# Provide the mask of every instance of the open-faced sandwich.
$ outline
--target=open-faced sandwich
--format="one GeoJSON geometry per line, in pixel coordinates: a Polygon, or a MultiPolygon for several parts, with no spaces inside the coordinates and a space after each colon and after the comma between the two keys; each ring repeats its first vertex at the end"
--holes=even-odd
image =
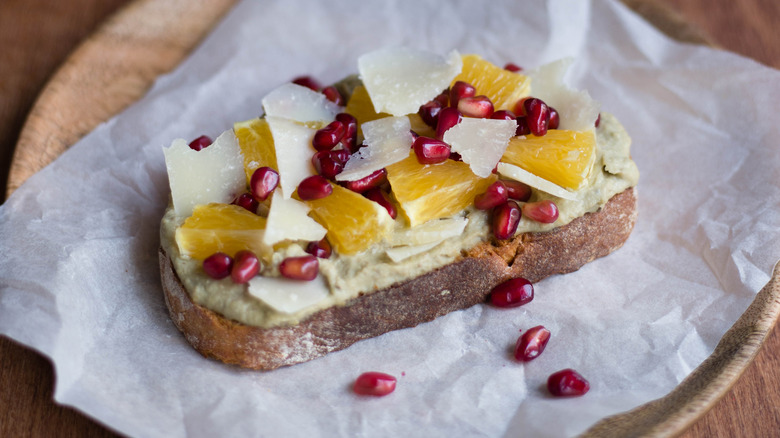
{"type": "Polygon", "coordinates": [[[236,124],[216,139],[176,140],[165,152],[172,198],[161,224],[160,266],[166,301],[173,321],[197,351],[227,363],[255,369],[269,369],[307,361],[392,330],[410,327],[485,301],[494,287],[518,276],[533,282],[554,274],[570,272],[620,247],[631,233],[636,217],[637,169],[629,154],[630,139],[615,117],[601,111],[587,92],[572,90],[561,83],[568,61],[557,61],[528,74],[511,64],[502,69],[474,55],[439,55],[412,49],[394,47],[360,56],[357,75],[322,89],[307,77],[279,86],[262,99],[264,116],[236,124]]]}

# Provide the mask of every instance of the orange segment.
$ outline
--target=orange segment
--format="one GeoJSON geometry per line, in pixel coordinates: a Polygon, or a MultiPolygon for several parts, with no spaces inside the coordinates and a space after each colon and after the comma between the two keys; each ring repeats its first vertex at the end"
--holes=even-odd
{"type": "Polygon", "coordinates": [[[515,103],[520,99],[529,95],[530,91],[530,78],[524,75],[506,70],[491,63],[476,55],[462,55],[463,66],[461,73],[452,81],[452,85],[457,81],[466,81],[475,87],[477,95],[485,95],[493,102],[495,110],[513,110],[515,103]]]}
{"type": "Polygon", "coordinates": [[[278,171],[273,138],[268,124],[265,119],[256,118],[247,121],[234,123],[234,130],[244,157],[244,166],[247,178],[247,183],[250,182],[252,174],[257,168],[264,167],[271,167],[278,171]]]}
{"type": "Polygon", "coordinates": [[[596,145],[595,134],[591,131],[549,130],[545,136],[539,137],[531,135],[524,137],[512,137],[501,161],[515,165],[544,179],[571,190],[578,190],[585,185],[596,158],[595,149],[596,145]]]}
{"type": "MultiPolygon", "coordinates": [[[[359,135],[362,136],[362,130],[360,126],[363,123],[391,116],[386,113],[376,113],[372,102],[364,86],[358,85],[355,89],[345,109],[346,112],[354,116],[357,120],[359,125],[359,135]]],[[[410,120],[412,130],[422,136],[435,137],[435,130],[426,124],[419,115],[415,113],[408,116],[410,120]]]]}
{"type": "Polygon", "coordinates": [[[468,164],[449,160],[439,164],[425,165],[419,163],[413,152],[408,158],[387,167],[388,176],[393,192],[409,222],[412,227],[433,219],[451,216],[472,205],[476,195],[483,192],[496,178],[492,175],[487,178],[481,178],[473,174],[468,164]]]}
{"type": "Polygon", "coordinates": [[[388,113],[377,113],[366,89],[363,85],[358,85],[354,90],[346,106],[345,111],[355,117],[358,122],[359,135],[362,135],[361,124],[367,122],[390,116],[388,113]]]}
{"type": "Polygon", "coordinates": [[[332,185],[333,191],[328,197],[304,202],[312,209],[310,215],[328,230],[326,237],[336,251],[342,254],[354,254],[360,252],[381,241],[391,230],[394,223],[385,208],[355,192],[337,185],[332,185]]]}
{"type": "Polygon", "coordinates": [[[436,138],[436,133],[435,129],[431,127],[424,122],[418,113],[407,115],[410,120],[411,130],[417,133],[418,135],[432,138],[436,138]]]}
{"type": "Polygon", "coordinates": [[[258,255],[265,253],[269,248],[262,242],[263,234],[266,224],[266,219],[256,215],[239,206],[228,204],[212,204],[195,206],[193,215],[186,219],[183,225],[176,230],[175,239],[182,253],[198,260],[202,260],[217,252],[223,252],[231,256],[240,250],[249,250],[258,255]]]}

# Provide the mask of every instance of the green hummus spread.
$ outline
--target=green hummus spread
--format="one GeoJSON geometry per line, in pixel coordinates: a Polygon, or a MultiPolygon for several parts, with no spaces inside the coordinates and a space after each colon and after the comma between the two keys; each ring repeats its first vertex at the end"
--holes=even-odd
{"type": "MultiPolygon", "coordinates": [[[[328,259],[319,259],[320,269],[330,293],[318,302],[292,314],[281,313],[247,292],[247,284],[234,284],[230,278],[215,280],[206,275],[201,266],[202,262],[182,255],[175,241],[175,231],[183,220],[176,217],[173,208],[169,207],[161,223],[161,241],[163,247],[172,260],[175,270],[194,302],[233,320],[252,326],[269,327],[291,325],[324,308],[345,303],[352,298],[386,288],[396,283],[411,279],[456,261],[463,252],[490,238],[491,232],[487,212],[470,208],[459,214],[468,218],[468,224],[461,235],[447,239],[430,250],[394,263],[386,254],[387,244],[383,242],[355,255],[342,255],[335,253],[328,259]]],[[[639,176],[638,169],[630,157],[630,138],[617,120],[610,114],[602,113],[600,125],[596,130],[597,146],[597,157],[587,185],[576,193],[576,198],[572,200],[563,199],[535,190],[530,201],[549,199],[555,202],[559,210],[559,218],[552,224],[542,224],[522,217],[516,233],[546,231],[564,225],[576,218],[599,209],[613,196],[637,184],[639,176]]],[[[278,275],[277,265],[286,257],[305,255],[305,242],[292,244],[275,253],[272,262],[263,268],[262,275],[278,275]]],[[[403,227],[403,221],[397,219],[396,228],[403,227]]]]}

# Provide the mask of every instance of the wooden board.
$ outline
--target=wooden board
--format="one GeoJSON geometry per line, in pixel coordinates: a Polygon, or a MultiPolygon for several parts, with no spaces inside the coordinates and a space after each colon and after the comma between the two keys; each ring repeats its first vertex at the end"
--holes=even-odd
{"type": "MultiPolygon", "coordinates": [[[[156,77],[178,65],[235,1],[219,0],[194,4],[183,0],[136,0],[113,17],[75,51],[55,75],[41,94],[22,131],[12,163],[8,184],[9,194],[31,175],[50,162],[81,137],[143,95],[156,77]]],[[[683,430],[711,407],[734,383],[750,362],[770,332],[780,312],[780,294],[777,270],[770,284],[761,291],[748,311],[725,336],[712,356],[668,396],[633,411],[603,421],[590,430],[593,435],[636,436],[673,435],[683,430]]],[[[670,36],[687,42],[708,43],[701,33],[651,0],[624,0],[629,5],[670,36]]]]}
{"type": "Polygon", "coordinates": [[[141,97],[159,75],[171,70],[180,63],[232,6],[236,0],[212,0],[194,3],[186,0],[138,0],[131,3],[112,17],[94,34],[78,47],[56,73],[42,92],[30,113],[20,135],[11,164],[7,187],[8,196],[26,179],[52,161],[82,137],[141,97]]]}

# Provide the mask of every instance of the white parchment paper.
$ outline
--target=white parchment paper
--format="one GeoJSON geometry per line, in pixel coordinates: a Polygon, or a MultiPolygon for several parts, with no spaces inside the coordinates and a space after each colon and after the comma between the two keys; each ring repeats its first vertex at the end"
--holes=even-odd
{"type": "Polygon", "coordinates": [[[716,344],[767,281],[780,253],[780,130],[776,120],[780,99],[780,72],[729,53],[671,42],[622,6],[608,1],[551,0],[545,5],[535,1],[447,2],[409,0],[321,2],[293,0],[282,2],[245,2],[236,7],[193,55],[174,72],[160,79],[145,98],[83,139],[50,166],[33,177],[0,208],[0,331],[52,358],[57,372],[56,401],[73,406],[124,434],[142,436],[562,436],[580,433],[599,419],[665,395],[712,352],[716,344]],[[166,316],[157,266],[158,224],[167,201],[167,182],[161,148],[177,137],[215,136],[234,123],[260,114],[260,99],[272,88],[300,74],[311,74],[327,84],[355,71],[358,55],[385,45],[406,45],[444,52],[478,53],[499,65],[512,61],[528,68],[569,55],[578,58],[570,78],[575,86],[588,89],[605,110],[618,116],[634,139],[632,153],[640,169],[640,216],[634,233],[620,251],[572,273],[538,282],[534,302],[510,311],[479,305],[415,328],[390,333],[311,362],[266,373],[242,370],[202,358],[187,344],[166,316]],[[542,357],[526,365],[513,362],[509,352],[520,330],[541,324],[552,330],[552,339],[542,357]],[[593,389],[581,399],[552,399],[542,388],[549,374],[571,366],[588,378],[593,389]],[[355,376],[372,369],[397,375],[398,389],[387,398],[358,398],[349,390],[355,376]]]}

